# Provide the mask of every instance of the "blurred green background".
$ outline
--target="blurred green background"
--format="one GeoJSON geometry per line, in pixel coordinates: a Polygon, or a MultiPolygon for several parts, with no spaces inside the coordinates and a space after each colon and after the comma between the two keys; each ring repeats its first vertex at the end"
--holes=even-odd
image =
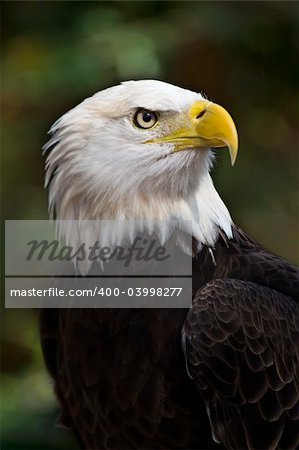
{"type": "MultiPolygon", "coordinates": [[[[294,262],[299,263],[298,232],[298,94],[299,3],[295,2],[167,2],[163,1],[139,2],[73,2],[69,1],[21,2],[2,2],[2,171],[3,217],[7,219],[47,219],[47,195],[43,188],[43,160],[41,149],[47,138],[46,133],[52,123],[67,110],[94,92],[127,79],[156,78],[204,93],[231,111],[239,130],[240,152],[235,169],[231,169],[227,152],[219,152],[214,177],[218,189],[237,223],[270,250],[294,262]]],[[[58,413],[47,374],[44,369],[39,347],[36,316],[33,311],[5,310],[2,316],[2,382],[1,421],[2,449],[48,449],[77,448],[69,433],[53,426],[58,413]]]]}

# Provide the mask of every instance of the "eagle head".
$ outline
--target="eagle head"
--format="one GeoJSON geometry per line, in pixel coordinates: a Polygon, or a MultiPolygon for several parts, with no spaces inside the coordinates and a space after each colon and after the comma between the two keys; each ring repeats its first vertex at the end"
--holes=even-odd
{"type": "MultiPolygon", "coordinates": [[[[50,129],[51,138],[43,149],[48,152],[46,164],[46,183],[49,187],[49,206],[58,219],[92,220],[99,219],[121,220],[132,219],[147,221],[158,220],[167,225],[174,218],[188,220],[188,231],[201,244],[213,245],[221,228],[227,236],[231,237],[231,220],[230,215],[215,189],[209,173],[213,158],[212,148],[228,146],[233,164],[237,155],[238,139],[234,122],[226,110],[197,93],[155,80],[128,81],[96,93],[62,116],[50,129]]],[[[71,232],[61,230],[65,237],[71,240],[71,232]]]]}

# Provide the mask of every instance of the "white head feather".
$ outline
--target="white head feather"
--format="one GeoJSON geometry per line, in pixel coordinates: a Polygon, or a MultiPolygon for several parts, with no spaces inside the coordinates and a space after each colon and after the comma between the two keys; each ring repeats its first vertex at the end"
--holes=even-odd
{"type": "MultiPolygon", "coordinates": [[[[199,249],[202,244],[213,246],[221,229],[230,239],[232,222],[228,211],[215,189],[209,173],[212,163],[212,154],[210,149],[190,150],[172,154],[173,143],[145,145],[144,141],[161,136],[188,111],[194,102],[203,98],[200,94],[162,82],[153,80],[127,81],[99,92],[84,101],[61,117],[51,128],[52,137],[44,147],[45,151],[51,149],[46,162],[46,185],[49,185],[49,204],[51,212],[55,211],[58,219],[95,220],[99,219],[130,220],[141,220],[145,227],[150,228],[153,220],[161,221],[160,235],[166,238],[170,231],[172,218],[188,221],[184,231],[195,237],[199,244],[199,249]],[[157,125],[150,129],[142,129],[134,126],[134,114],[139,107],[158,112],[161,119],[157,125]]],[[[124,238],[133,232],[116,226],[97,230],[97,238],[101,243],[101,235],[115,244],[120,244],[124,238]]],[[[74,233],[70,226],[62,226],[59,232],[70,246],[74,244],[74,233]]],[[[86,229],[86,236],[80,236],[85,241],[89,241],[88,235],[95,235],[86,229]]]]}

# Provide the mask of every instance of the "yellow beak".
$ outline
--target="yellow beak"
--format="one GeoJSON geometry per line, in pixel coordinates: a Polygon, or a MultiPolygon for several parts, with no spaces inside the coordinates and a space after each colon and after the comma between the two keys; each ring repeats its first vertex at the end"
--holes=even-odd
{"type": "Polygon", "coordinates": [[[170,142],[175,144],[174,152],[190,149],[196,149],[214,147],[228,147],[232,165],[234,165],[238,151],[238,134],[233,120],[227,111],[219,105],[207,100],[199,100],[194,103],[190,109],[188,114],[187,121],[184,121],[185,126],[173,132],[173,134],[156,139],[150,142],[170,142]]]}

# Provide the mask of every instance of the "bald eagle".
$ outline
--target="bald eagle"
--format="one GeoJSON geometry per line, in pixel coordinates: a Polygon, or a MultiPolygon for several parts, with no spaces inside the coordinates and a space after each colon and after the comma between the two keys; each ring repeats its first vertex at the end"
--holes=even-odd
{"type": "MultiPolygon", "coordinates": [[[[296,449],[299,444],[299,312],[298,308],[299,272],[293,265],[266,251],[234,224],[228,211],[214,187],[210,174],[213,158],[212,148],[228,146],[233,164],[237,156],[238,138],[234,122],[226,110],[197,93],[155,80],[125,82],[99,92],[87,99],[60,118],[50,130],[51,138],[45,149],[48,153],[46,171],[50,208],[59,219],[142,219],[144,224],[153,219],[161,220],[167,226],[173,216],[186,220],[194,248],[192,264],[193,301],[191,309],[45,309],[41,312],[40,333],[45,363],[54,381],[55,392],[62,408],[61,423],[73,429],[83,449],[204,449],[208,448],[247,449],[296,449]]],[[[113,233],[121,242],[123,229],[104,231],[113,233]]],[[[62,229],[61,233],[72,239],[70,230],[62,229]]]]}

